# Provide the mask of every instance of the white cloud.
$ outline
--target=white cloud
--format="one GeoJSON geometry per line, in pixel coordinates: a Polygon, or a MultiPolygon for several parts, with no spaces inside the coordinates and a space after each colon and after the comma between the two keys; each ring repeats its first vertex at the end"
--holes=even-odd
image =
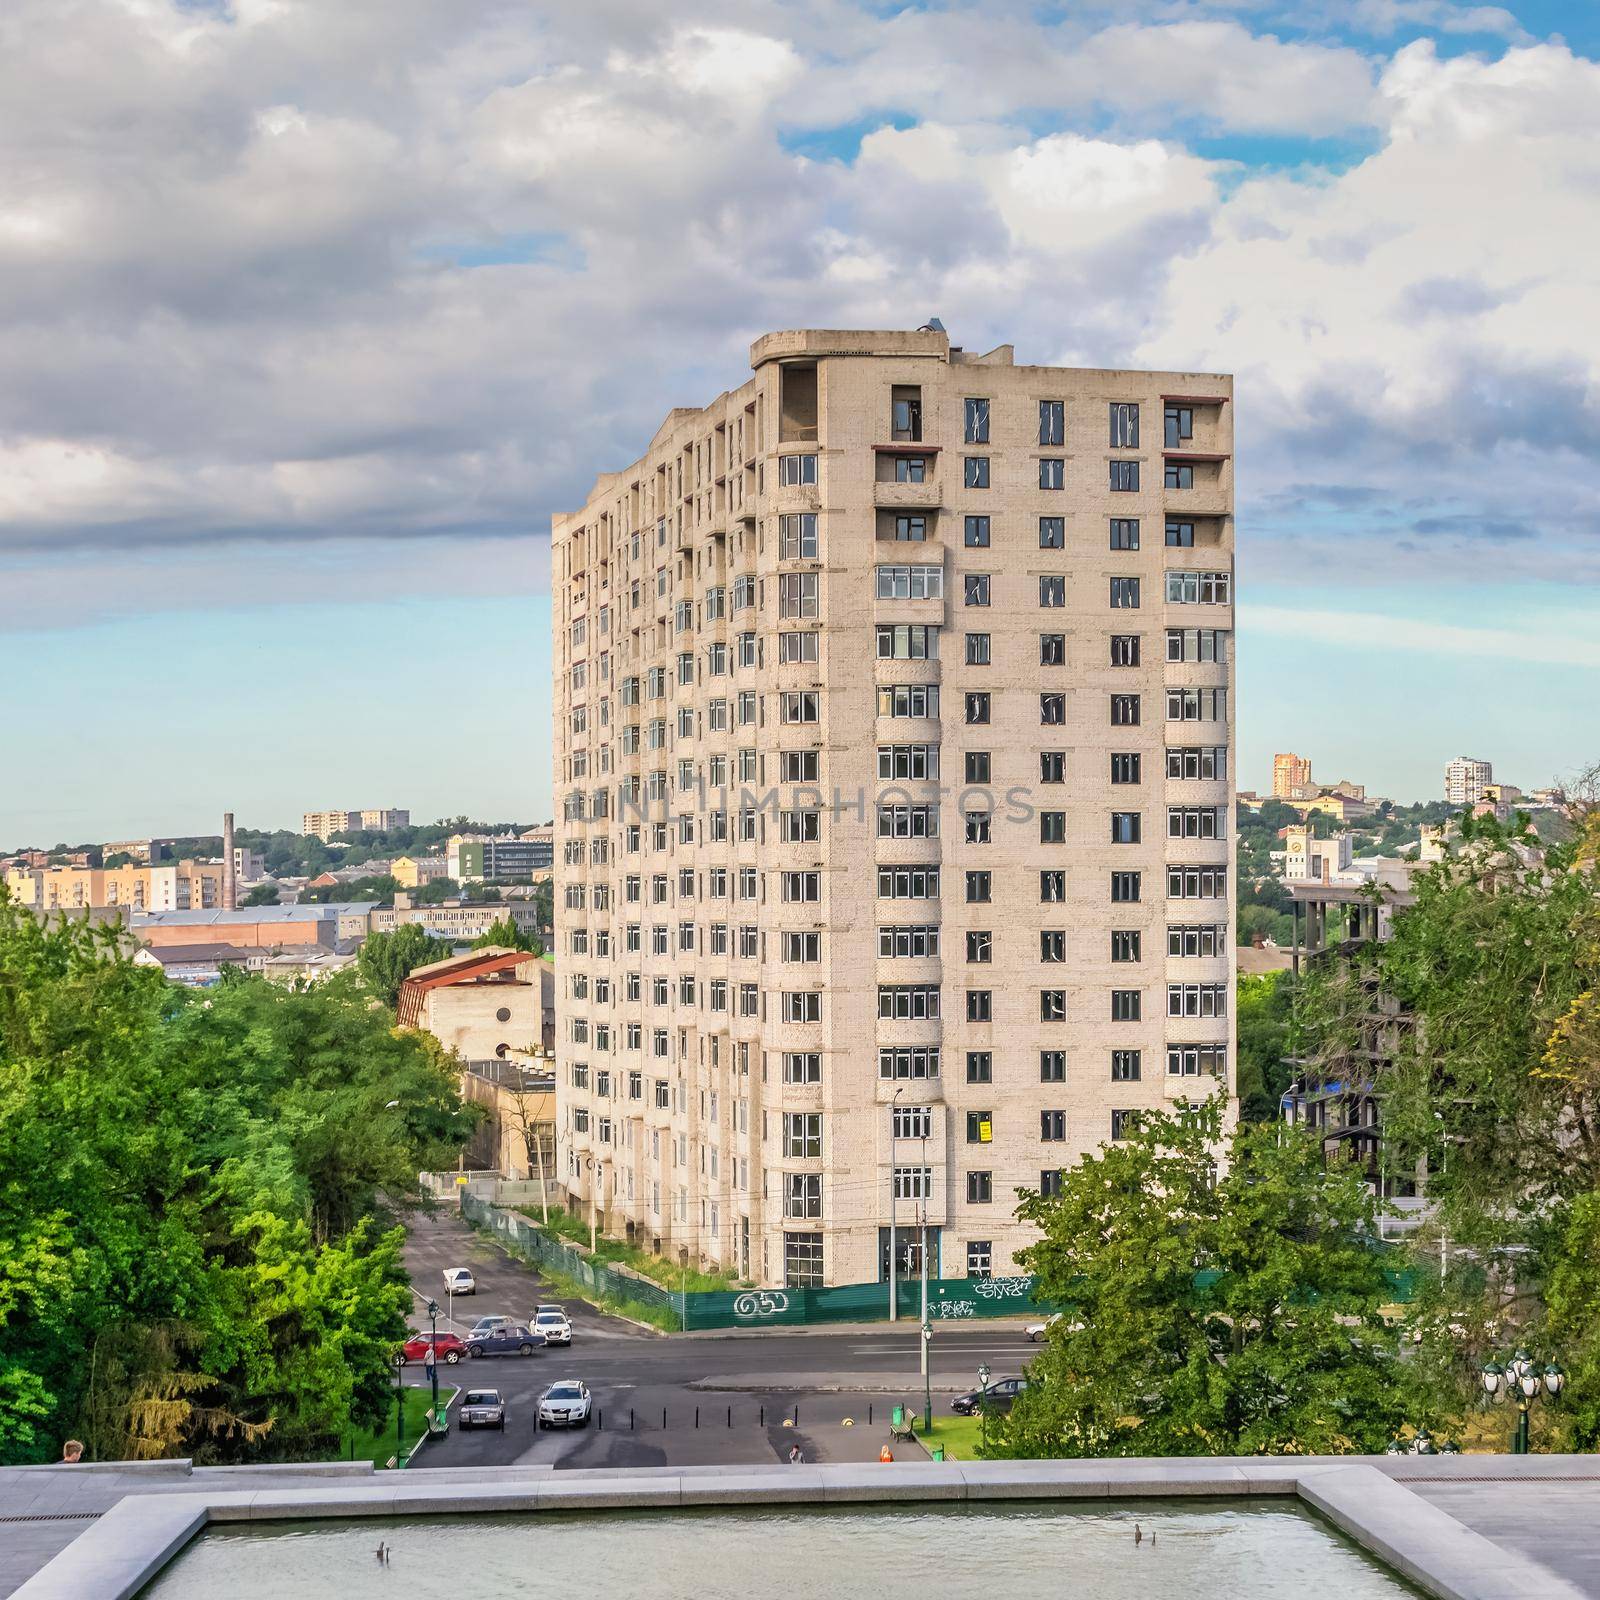
{"type": "Polygon", "coordinates": [[[1241,633],[1262,634],[1303,643],[1312,642],[1368,651],[1405,651],[1482,660],[1503,660],[1580,669],[1600,669],[1600,643],[1591,632],[1561,634],[1543,628],[1533,631],[1448,624],[1384,614],[1312,610],[1244,605],[1239,616],[1241,633]]]}

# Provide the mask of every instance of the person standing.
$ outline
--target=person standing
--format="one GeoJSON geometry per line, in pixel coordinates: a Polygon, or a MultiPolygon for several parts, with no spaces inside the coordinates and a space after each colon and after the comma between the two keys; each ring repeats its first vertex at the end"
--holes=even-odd
{"type": "Polygon", "coordinates": [[[81,1441],[74,1439],[69,1439],[63,1444],[62,1464],[79,1464],[83,1458],[84,1446],[81,1441]]]}

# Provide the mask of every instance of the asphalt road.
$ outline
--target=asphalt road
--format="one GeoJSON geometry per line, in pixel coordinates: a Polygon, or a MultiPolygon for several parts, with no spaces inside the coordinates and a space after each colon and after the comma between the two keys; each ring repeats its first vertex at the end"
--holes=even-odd
{"type": "MultiPolygon", "coordinates": [[[[412,1467],[548,1463],[555,1468],[764,1463],[784,1460],[796,1442],[809,1462],[874,1460],[887,1437],[887,1416],[895,1403],[924,1409],[916,1325],[796,1332],[663,1335],[570,1301],[565,1304],[575,1332],[572,1348],[550,1347],[531,1356],[487,1357],[439,1368],[441,1383],[497,1387],[508,1401],[507,1430],[459,1432],[452,1421],[450,1435],[423,1448],[412,1467]],[[535,1426],[535,1403],[544,1386],[561,1378],[581,1378],[593,1392],[597,1416],[589,1429],[540,1433],[535,1426]]],[[[554,1300],[533,1271],[448,1213],[414,1219],[406,1248],[420,1313],[448,1267],[469,1265],[478,1281],[478,1293],[453,1304],[453,1323],[439,1322],[464,1334],[478,1315],[500,1313],[526,1320],[535,1304],[554,1300]]],[[[988,1364],[994,1379],[1018,1373],[1035,1351],[1015,1321],[933,1329],[931,1368],[934,1410],[946,1413],[952,1393],[977,1386],[979,1364],[988,1364]]],[[[423,1382],[421,1367],[408,1367],[405,1381],[423,1382]]],[[[897,1456],[918,1447],[895,1444],[897,1456]]]]}

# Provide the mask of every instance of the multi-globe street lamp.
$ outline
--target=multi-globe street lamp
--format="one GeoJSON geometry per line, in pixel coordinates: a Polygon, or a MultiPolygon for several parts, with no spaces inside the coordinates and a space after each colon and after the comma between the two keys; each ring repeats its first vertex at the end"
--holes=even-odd
{"type": "Polygon", "coordinates": [[[1560,1366],[1552,1362],[1541,1372],[1524,1350],[1520,1350],[1504,1365],[1492,1360],[1483,1366],[1481,1377],[1488,1400],[1505,1399],[1515,1404],[1518,1411],[1518,1420],[1512,1442],[1512,1454],[1529,1454],[1529,1410],[1536,1399],[1556,1400],[1565,1386],[1566,1376],[1560,1366]]]}

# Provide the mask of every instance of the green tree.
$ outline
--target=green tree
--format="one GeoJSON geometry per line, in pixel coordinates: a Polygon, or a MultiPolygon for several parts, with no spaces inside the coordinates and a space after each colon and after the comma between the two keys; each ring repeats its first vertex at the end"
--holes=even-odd
{"type": "Polygon", "coordinates": [[[1293,979],[1288,971],[1238,975],[1235,1011],[1237,1086],[1241,1115],[1247,1121],[1268,1122],[1278,1118],[1280,1097],[1287,1088],[1292,1072],[1285,1059],[1289,1053],[1293,979]]]}
{"type": "Polygon", "coordinates": [[[252,888],[240,902],[243,907],[273,906],[279,904],[279,889],[275,883],[263,883],[252,888]]]}
{"type": "Polygon", "coordinates": [[[495,946],[523,950],[538,955],[543,953],[544,945],[537,935],[519,927],[509,913],[489,926],[473,943],[473,949],[495,946]]]}
{"type": "Polygon", "coordinates": [[[1023,1257],[1039,1280],[1038,1296],[1072,1308],[1052,1326],[1045,1349],[1029,1369],[1030,1386],[1007,1417],[986,1422],[986,1453],[1027,1456],[1331,1453],[1381,1450],[1403,1421],[1424,1418],[1380,1309],[1391,1293],[1375,1241],[1375,1201],[1355,1171],[1325,1165],[1318,1141],[1278,1127],[1243,1127],[1230,1141],[1219,1177],[1220,1099],[1176,1116],[1148,1112],[1120,1143],[1108,1145],[1065,1174],[1058,1195],[1025,1194],[1017,1214],[1042,1235],[1023,1257]]]}
{"type": "Polygon", "coordinates": [[[400,989],[405,979],[414,968],[442,959],[452,954],[453,948],[449,943],[429,936],[419,924],[405,923],[391,933],[370,934],[363,942],[358,952],[357,969],[369,992],[386,1008],[393,1010],[397,1003],[400,989]]]}
{"type": "Polygon", "coordinates": [[[352,976],[293,990],[245,976],[202,993],[178,988],[119,949],[116,933],[67,919],[50,928],[0,897],[0,1383],[0,1463],[50,1459],[68,1433],[87,1439],[95,1456],[187,1454],[215,1462],[327,1453],[351,1421],[377,1421],[390,1380],[386,1353],[404,1332],[408,1299],[388,1197],[413,1193],[418,1167],[452,1161],[476,1119],[460,1102],[455,1074],[426,1036],[397,1032],[352,976]]]}

